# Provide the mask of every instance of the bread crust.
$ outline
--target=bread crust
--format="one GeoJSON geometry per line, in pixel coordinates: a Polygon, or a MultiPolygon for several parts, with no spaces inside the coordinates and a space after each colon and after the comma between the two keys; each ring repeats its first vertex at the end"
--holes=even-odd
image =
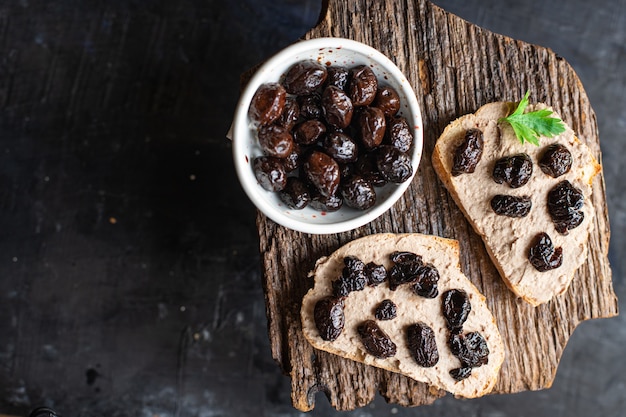
{"type": "Polygon", "coordinates": [[[419,234],[389,234],[370,235],[348,243],[329,256],[319,259],[310,274],[315,284],[304,297],[301,312],[301,317],[304,335],[313,347],[353,360],[401,374],[464,398],[472,398],[484,395],[493,389],[505,356],[503,343],[494,318],[487,305],[485,298],[479,291],[461,272],[458,241],[439,237],[419,234]],[[424,263],[431,263],[440,271],[439,295],[432,300],[416,295],[409,285],[402,285],[394,291],[390,290],[387,283],[350,293],[344,303],[345,327],[338,339],[331,342],[322,340],[316,327],[313,314],[315,303],[332,293],[332,283],[341,273],[344,257],[351,255],[359,257],[365,264],[372,261],[390,267],[389,253],[396,251],[410,251],[422,256],[424,263]],[[469,317],[463,328],[463,333],[478,331],[485,337],[490,352],[488,364],[472,369],[472,375],[465,380],[456,381],[450,376],[449,371],[460,366],[460,362],[450,351],[447,345],[448,330],[441,309],[442,295],[447,289],[461,288],[469,294],[472,307],[469,317]],[[398,315],[392,320],[376,322],[398,346],[396,356],[385,359],[376,358],[365,351],[356,331],[356,327],[362,321],[374,318],[374,309],[382,299],[391,299],[397,305],[398,315]],[[434,330],[440,357],[439,361],[433,368],[421,368],[411,357],[406,344],[406,327],[420,321],[426,323],[434,330]]]}
{"type": "MultiPolygon", "coordinates": [[[[498,123],[498,119],[505,117],[514,109],[516,103],[506,102],[495,102],[482,106],[476,113],[466,115],[450,123],[438,139],[432,155],[432,163],[435,171],[457,205],[473,228],[482,238],[488,253],[508,288],[525,301],[535,306],[545,303],[566,291],[579,267],[586,260],[588,252],[588,236],[593,227],[595,211],[590,199],[593,179],[602,169],[588,147],[578,139],[570,127],[566,125],[566,131],[554,138],[540,137],[540,147],[530,144],[522,144],[517,140],[511,127],[505,123],[498,123]],[[548,191],[565,178],[583,192],[585,199],[583,224],[565,236],[558,233],[550,220],[546,205],[548,191]],[[494,161],[500,157],[522,152],[530,154],[534,166],[531,191],[525,186],[513,190],[504,185],[495,183],[490,174],[494,161]],[[452,177],[451,172],[453,151],[462,138],[466,130],[472,127],[482,129],[484,134],[485,150],[475,173],[452,177]],[[531,241],[536,234],[545,230],[553,240],[555,247],[562,246],[565,256],[563,266],[550,271],[539,272],[530,267],[526,254],[531,241]],[[495,193],[521,195],[530,193],[533,201],[534,220],[516,220],[495,215],[487,203],[495,193]],[[537,165],[538,158],[545,147],[553,143],[561,143],[568,147],[574,156],[574,163],[569,173],[555,179],[543,173],[537,165]],[[489,222],[498,222],[510,231],[510,237],[496,231],[496,238],[492,234],[496,227],[489,222]]],[[[540,103],[528,107],[528,111],[550,107],[540,103]]]]}

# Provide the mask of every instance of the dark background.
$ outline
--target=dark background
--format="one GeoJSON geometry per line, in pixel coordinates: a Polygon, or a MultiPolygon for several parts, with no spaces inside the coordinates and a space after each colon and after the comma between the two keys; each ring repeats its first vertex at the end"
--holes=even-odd
{"type": "MultiPolygon", "coordinates": [[[[239,92],[239,75],[295,40],[316,23],[322,0],[165,1],[113,0],[14,0],[0,3],[0,414],[26,415],[33,406],[50,405],[65,417],[92,416],[301,416],[291,405],[289,382],[271,358],[267,334],[254,208],[241,191],[232,165],[229,142],[225,139],[239,92]]],[[[610,253],[615,289],[625,307],[626,205],[623,167],[626,162],[626,0],[564,1],[435,0],[438,5],[490,30],[553,49],[573,66],[581,80],[598,118],[612,234],[610,253]]],[[[340,415],[361,416],[622,416],[626,415],[626,325],[624,316],[583,323],[569,342],[552,389],[464,401],[447,397],[428,407],[405,409],[387,404],[379,397],[368,407],[340,415]]],[[[332,414],[327,400],[319,393],[313,416],[332,414]]]]}

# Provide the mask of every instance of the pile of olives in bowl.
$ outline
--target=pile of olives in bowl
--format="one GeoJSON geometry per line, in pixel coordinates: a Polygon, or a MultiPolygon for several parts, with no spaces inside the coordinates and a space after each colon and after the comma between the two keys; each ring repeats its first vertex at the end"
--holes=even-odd
{"type": "Polygon", "coordinates": [[[306,233],[335,233],[356,228],[381,215],[402,195],[416,172],[422,152],[421,116],[413,90],[398,68],[381,53],[363,44],[341,38],[323,38],[295,43],[267,61],[252,78],[242,95],[233,126],[233,153],[238,175],[247,194],[263,213],[280,224],[306,233]]]}

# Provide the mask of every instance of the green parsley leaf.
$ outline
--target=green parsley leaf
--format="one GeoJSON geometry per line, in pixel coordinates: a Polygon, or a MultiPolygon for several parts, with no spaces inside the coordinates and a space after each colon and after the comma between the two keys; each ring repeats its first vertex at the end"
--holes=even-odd
{"type": "Polygon", "coordinates": [[[554,113],[550,110],[546,109],[525,113],[524,112],[529,103],[528,97],[530,93],[528,90],[523,99],[519,102],[518,106],[513,113],[506,117],[498,120],[500,122],[506,122],[510,124],[521,143],[528,142],[538,146],[540,136],[553,137],[565,131],[565,126],[562,120],[557,117],[549,117],[554,113]]]}

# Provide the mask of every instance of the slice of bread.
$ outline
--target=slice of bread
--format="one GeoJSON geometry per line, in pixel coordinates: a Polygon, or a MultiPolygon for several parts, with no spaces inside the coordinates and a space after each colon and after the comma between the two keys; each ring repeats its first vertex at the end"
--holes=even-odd
{"type": "MultiPolygon", "coordinates": [[[[553,138],[539,137],[539,147],[529,143],[521,144],[509,123],[498,123],[498,119],[506,117],[516,105],[508,102],[494,102],[481,107],[476,113],[463,116],[448,125],[437,141],[432,158],[434,169],[457,204],[475,230],[482,238],[490,256],[507,286],[518,296],[535,306],[541,304],[566,291],[576,271],[584,263],[588,253],[588,236],[593,227],[594,209],[590,199],[592,178],[600,171],[600,167],[588,147],[577,138],[571,128],[567,125],[565,132],[553,138]],[[582,192],[584,203],[582,210],[584,218],[580,225],[572,229],[565,235],[558,232],[547,208],[548,192],[565,179],[582,192]],[[510,188],[506,183],[498,184],[492,176],[496,159],[522,153],[528,154],[533,162],[533,172],[529,182],[518,188],[510,188]],[[483,133],[483,154],[473,173],[464,173],[456,176],[452,175],[454,153],[469,129],[480,129],[483,133]],[[537,236],[542,232],[548,234],[555,248],[562,247],[562,264],[556,268],[541,273],[529,262],[529,250],[537,236]],[[550,177],[539,168],[538,162],[549,145],[558,143],[565,146],[572,154],[573,162],[569,172],[557,178],[550,177]],[[495,214],[490,204],[492,197],[498,194],[521,196],[529,196],[533,204],[527,217],[515,218],[495,214]]],[[[527,111],[549,108],[542,103],[528,106],[527,111]]]]}
{"type": "Polygon", "coordinates": [[[314,286],[304,297],[301,312],[301,316],[304,335],[313,347],[350,359],[398,373],[447,391],[459,397],[471,398],[483,395],[492,390],[505,356],[503,343],[493,316],[485,302],[485,298],[460,270],[459,241],[418,234],[375,234],[352,241],[337,250],[329,256],[319,259],[310,275],[314,280],[314,286]],[[316,324],[315,311],[317,303],[333,294],[333,282],[343,275],[344,257],[355,256],[366,264],[370,262],[385,266],[388,276],[394,263],[389,256],[396,251],[408,251],[422,257],[423,264],[430,264],[436,268],[439,274],[437,285],[438,295],[432,299],[415,294],[411,284],[402,284],[392,291],[389,285],[389,279],[376,286],[366,285],[364,289],[350,292],[342,302],[345,321],[342,332],[333,341],[324,340],[316,324]],[[471,310],[459,333],[466,335],[470,332],[479,332],[486,342],[489,353],[487,363],[471,369],[471,375],[457,382],[449,372],[462,367],[461,361],[452,353],[448,343],[451,333],[443,313],[442,301],[446,292],[452,289],[459,289],[465,291],[471,304],[471,310]],[[408,347],[407,332],[409,326],[422,322],[433,330],[439,358],[435,366],[427,367],[419,366],[408,347]],[[357,330],[360,324],[372,319],[396,346],[395,354],[386,358],[378,358],[368,352],[357,330]],[[383,300],[390,300],[396,305],[397,316],[390,320],[376,320],[375,310],[383,300]]]}

